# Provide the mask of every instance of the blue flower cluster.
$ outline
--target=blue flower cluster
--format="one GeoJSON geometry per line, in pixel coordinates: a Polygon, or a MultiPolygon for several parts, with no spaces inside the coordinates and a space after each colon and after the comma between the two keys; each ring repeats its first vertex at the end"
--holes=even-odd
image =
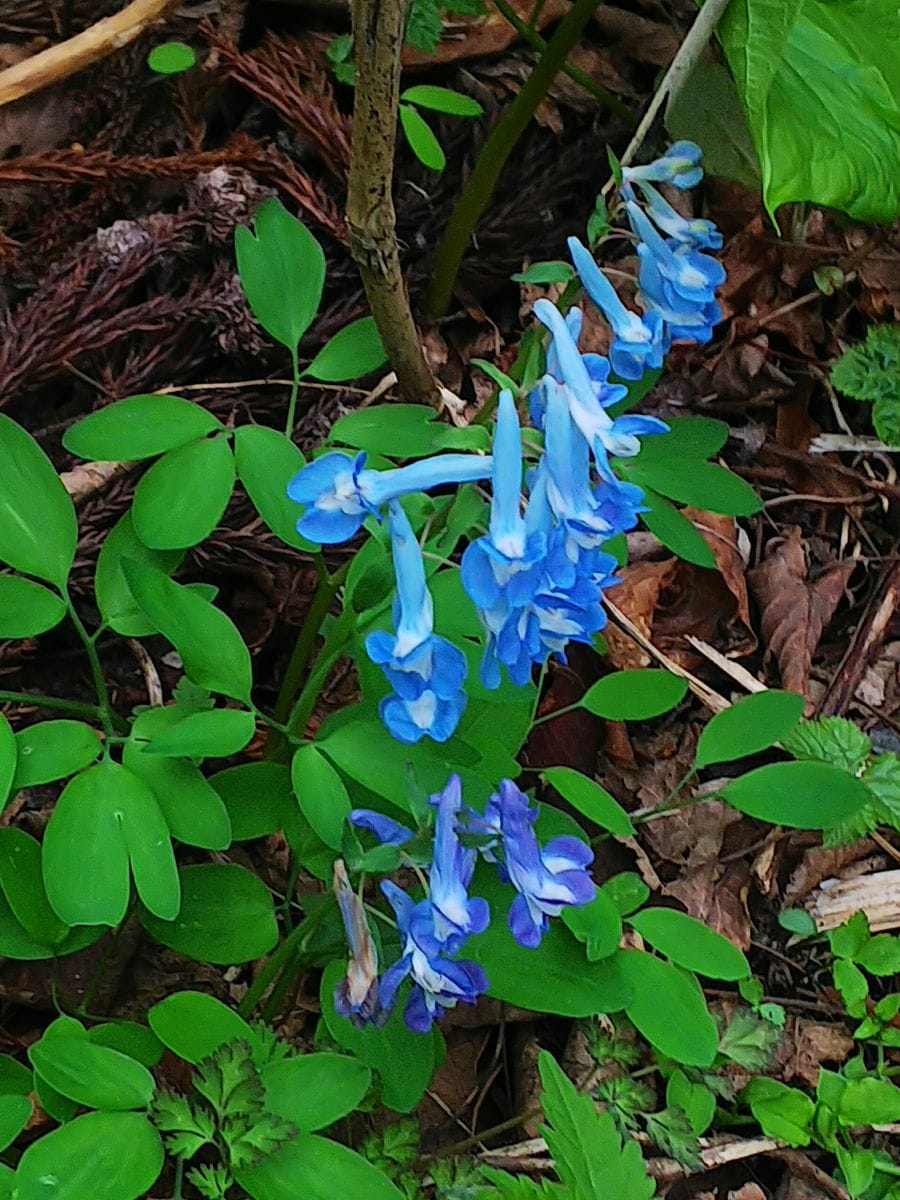
{"type": "MultiPolygon", "coordinates": [[[[503,780],[482,814],[463,807],[460,778],[454,775],[443,792],[430,797],[434,813],[433,846],[426,897],[416,902],[391,880],[381,882],[381,889],[395,913],[401,944],[400,958],[377,978],[377,964],[365,919],[351,913],[353,894],[345,888],[337,892],[351,953],[347,976],[335,989],[335,1009],[358,1026],[383,1023],[394,1006],[400,986],[408,979],[412,983],[404,1010],[405,1023],[414,1031],[427,1032],[436,1018],[459,1002],[472,1003],[489,988],[488,978],[479,963],[457,958],[469,936],[486,930],[491,916],[485,900],[468,895],[478,853],[496,866],[501,878],[517,890],[508,914],[509,931],[523,947],[537,948],[552,916],[558,916],[566,906],[587,905],[595,896],[595,886],[586,869],[593,858],[589,845],[572,836],[555,837],[542,848],[533,829],[538,812],[511,780],[503,780]],[[476,841],[478,846],[464,847],[460,834],[476,841]]],[[[350,822],[373,833],[383,844],[404,845],[415,837],[414,831],[372,810],[353,810],[350,822]]]]}
{"type": "Polygon", "coordinates": [[[616,562],[603,548],[606,541],[635,527],[644,493],[616,478],[609,460],[637,455],[641,437],[667,432],[666,424],[652,417],[613,414],[628,389],[609,380],[611,370],[623,380],[638,380],[646,370],[660,367],[673,339],[707,342],[720,315],[714,291],[725,275],[720,263],[702,250],[719,248],[722,238],[709,221],[683,219],[653,186],[661,181],[682,189],[694,186],[702,176],[699,147],[681,141],[653,163],[624,170],[621,193],[630,226],[638,238],[640,314],[625,307],[587,249],[575,238],[568,240],[575,267],[587,293],[608,319],[614,333],[608,358],[578,350],[583,311],[573,306],[565,316],[546,298],[536,301],[533,313],[549,332],[545,374],[528,397],[532,421],[544,436],[544,453],[524,480],[520,420],[512,392],[500,391],[492,455],[444,454],[388,471],[365,469],[365,456],[329,452],[302,469],[289,484],[288,495],[306,508],[296,527],[303,536],[326,545],[351,538],[370,514],[380,519],[387,508],[397,589],[393,634],[374,632],[365,640],[368,656],[381,667],[391,688],[379,711],[393,737],[410,744],[426,736],[442,743],[453,734],[465,706],[466,657],[436,632],[421,550],[398,498],[441,486],[490,479],[492,488],[488,531],[468,544],[461,561],[462,582],[485,627],[485,649],[479,673],[486,688],[499,687],[504,669],[514,684],[524,685],[551,654],[563,660],[569,642],[590,642],[606,623],[602,593],[616,582],[616,562]]]}

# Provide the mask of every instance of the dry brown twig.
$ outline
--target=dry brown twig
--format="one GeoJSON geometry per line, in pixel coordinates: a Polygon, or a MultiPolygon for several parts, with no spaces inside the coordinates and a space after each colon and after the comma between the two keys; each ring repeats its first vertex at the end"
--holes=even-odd
{"type": "Polygon", "coordinates": [[[152,25],[164,18],[175,5],[176,0],[133,0],[130,4],[113,16],[105,18],[68,40],[48,48],[0,72],[0,107],[44,89],[98,62],[137,39],[152,25]]]}

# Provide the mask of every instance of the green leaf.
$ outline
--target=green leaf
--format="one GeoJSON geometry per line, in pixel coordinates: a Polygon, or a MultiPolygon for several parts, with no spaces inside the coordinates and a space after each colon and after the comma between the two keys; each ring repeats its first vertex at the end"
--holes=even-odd
{"type": "Polygon", "coordinates": [[[243,710],[222,708],[209,711],[188,714],[151,739],[143,748],[143,754],[170,757],[204,758],[209,757],[227,757],[238,753],[245,748],[254,736],[256,726],[254,714],[243,710]]]}
{"type": "Polygon", "coordinates": [[[230,864],[206,864],[184,867],[180,872],[182,901],[176,920],[164,920],[149,912],[142,913],[141,919],[148,932],[165,946],[203,962],[218,964],[233,964],[251,961],[269,952],[277,942],[278,932],[271,893],[257,876],[240,866],[230,864]]]}
{"type": "Polygon", "coordinates": [[[309,327],[319,307],[325,278],[325,260],[321,246],[301,222],[291,215],[278,199],[269,198],[257,210],[254,217],[254,232],[245,226],[235,229],[235,248],[240,281],[253,315],[270,336],[294,353],[302,336],[309,327]]]}
{"type": "Polygon", "coordinates": [[[340,382],[353,380],[369,374],[384,365],[387,360],[387,355],[373,316],[366,316],[350,323],[337,332],[322,348],[302,374],[327,382],[340,382]]]}
{"type": "Polygon", "coordinates": [[[179,1058],[195,1065],[208,1057],[221,1046],[236,1040],[253,1041],[253,1030],[241,1016],[211,995],[194,991],[180,991],[171,995],[149,1008],[147,1018],[151,1029],[158,1039],[179,1058]]]}
{"type": "Polygon", "coordinates": [[[490,443],[488,431],[479,425],[460,429],[436,420],[435,410],[423,405],[393,404],[357,410],[338,418],[330,430],[329,441],[364,450],[371,455],[385,454],[398,459],[425,457],[443,450],[488,450],[490,443]]]}
{"type": "Polygon", "coordinates": [[[766,1078],[757,1078],[750,1081],[742,1094],[742,1099],[746,1102],[765,1135],[781,1140],[794,1147],[809,1146],[814,1108],[813,1100],[797,1089],[789,1087],[775,1080],[766,1078]]]}
{"type": "Polygon", "coordinates": [[[730,781],[719,793],[732,807],[753,817],[790,828],[822,829],[846,819],[864,806],[870,800],[870,793],[862,782],[845,771],[817,762],[791,762],[766,765],[730,781]]]}
{"type": "Polygon", "coordinates": [[[755,491],[743,479],[717,464],[693,460],[681,461],[642,461],[638,459],[624,461],[631,464],[620,468],[627,481],[650,489],[680,503],[725,515],[748,516],[760,511],[762,503],[755,491]]]}
{"type": "Polygon", "coordinates": [[[228,768],[210,777],[209,782],[223,801],[231,822],[232,837],[234,841],[250,840],[277,832],[283,828],[288,809],[296,805],[291,785],[290,772],[286,766],[272,762],[261,761],[228,768]]]}
{"type": "Polygon", "coordinates": [[[163,1165],[163,1148],[158,1134],[146,1117],[137,1113],[115,1112],[96,1112],[84,1115],[41,1137],[27,1148],[19,1161],[15,1176],[17,1195],[21,1200],[44,1197],[49,1200],[140,1200],[157,1180],[163,1165]]]}
{"type": "Polygon", "coordinates": [[[584,1017],[623,1010],[633,999],[633,988],[623,974],[621,951],[592,963],[587,956],[586,949],[564,925],[553,922],[536,950],[523,947],[514,939],[507,926],[506,915],[515,896],[513,889],[500,883],[479,868],[473,893],[485,897],[489,902],[493,919],[485,932],[470,938],[466,944],[465,956],[483,964],[490,981],[490,995],[519,1007],[571,1017],[584,1017]]]}
{"type": "Polygon", "coordinates": [[[156,456],[204,437],[210,432],[224,428],[218,420],[199,405],[174,395],[158,395],[149,394],[131,396],[108,405],[79,421],[64,434],[63,444],[69,452],[87,460],[112,461],[122,460],[135,461],[156,456]]]}
{"type": "Polygon", "coordinates": [[[667,110],[665,117],[666,128],[674,140],[689,140],[702,143],[704,171],[713,177],[732,180],[758,192],[761,188],[760,169],[744,109],[731,73],[724,64],[708,56],[697,62],[667,110]]]}
{"type": "Polygon", "coordinates": [[[629,918],[629,922],[645,941],[678,965],[708,977],[732,981],[744,978],[750,974],[750,967],[742,951],[716,931],[691,917],[674,909],[660,908],[647,908],[629,918]]]}
{"type": "Polygon", "coordinates": [[[43,842],[43,869],[48,898],[55,912],[68,925],[117,925],[124,917],[129,901],[129,859],[139,895],[147,907],[165,917],[175,916],[179,903],[179,885],[168,830],[155,798],[143,782],[124,767],[107,759],[76,776],[64,787],[48,823],[43,842]],[[79,863],[78,873],[72,871],[72,863],[79,863]]]}
{"type": "Polygon", "coordinates": [[[669,420],[669,432],[645,439],[641,444],[641,451],[635,460],[627,460],[645,465],[668,464],[689,460],[706,459],[719,452],[726,443],[729,433],[729,427],[725,422],[705,417],[693,416],[669,420]]]}
{"type": "Polygon", "coordinates": [[[897,9],[892,0],[804,0],[781,4],[776,0],[743,0],[731,5],[718,31],[745,105],[762,170],[765,204],[771,215],[783,203],[803,200],[838,208],[860,221],[889,222],[900,212],[900,185],[891,167],[900,154],[900,80],[896,69],[897,9]]]}
{"type": "Polygon", "coordinates": [[[134,1059],[106,1046],[94,1044],[81,1038],[61,1036],[45,1037],[30,1047],[28,1055],[33,1066],[46,1082],[62,1095],[88,1107],[109,1110],[127,1110],[147,1107],[152,1097],[155,1086],[153,1077],[146,1067],[134,1059]]]}
{"type": "Polygon", "coordinates": [[[900,382],[897,377],[900,366],[900,323],[869,327],[865,341],[846,350],[835,363],[831,371],[831,383],[843,393],[861,401],[872,403],[885,402],[896,406],[900,401],[900,382]]]}
{"type": "Polygon", "coordinates": [[[105,538],[98,557],[95,578],[96,600],[104,621],[116,632],[125,637],[142,637],[157,633],[157,628],[139,608],[129,588],[122,569],[123,560],[129,559],[158,568],[167,574],[176,569],[184,556],[181,552],[152,550],[143,543],[135,533],[130,508],[123,515],[105,538]]]}
{"type": "Polygon", "coordinates": [[[871,974],[880,977],[885,977],[900,973],[900,937],[885,933],[881,933],[870,938],[861,949],[855,958],[856,964],[871,974]]]}
{"type": "Polygon", "coordinates": [[[37,583],[14,575],[4,574],[0,576],[0,638],[16,639],[36,637],[58,625],[66,615],[66,604],[60,597],[37,583]]]}
{"type": "Polygon", "coordinates": [[[814,935],[818,930],[815,921],[806,910],[789,908],[781,911],[778,915],[778,922],[781,927],[789,932],[805,937],[814,935]]]}
{"type": "Polygon", "coordinates": [[[429,125],[413,107],[400,103],[399,108],[399,116],[402,128],[410,147],[421,162],[429,169],[440,172],[446,165],[446,157],[441,146],[429,125]]]}
{"type": "Polygon", "coordinates": [[[477,367],[482,371],[501,389],[506,388],[517,395],[519,384],[494,364],[481,358],[472,358],[469,365],[477,367]]]}
{"type": "Polygon", "coordinates": [[[182,42],[173,41],[156,45],[148,56],[147,62],[150,69],[159,74],[166,75],[180,74],[196,65],[196,55],[192,47],[182,42]]]}
{"type": "Polygon", "coordinates": [[[404,1200],[403,1194],[380,1170],[345,1146],[313,1134],[301,1133],[271,1155],[265,1156],[254,1167],[235,1170],[234,1175],[237,1183],[254,1200],[332,1200],[336,1197],[363,1197],[367,1200],[404,1200]]]}
{"type": "Polygon", "coordinates": [[[602,884],[600,890],[609,896],[621,916],[627,916],[642,906],[650,896],[650,889],[641,877],[633,872],[620,872],[609,879],[602,884]]]}
{"type": "Polygon", "coordinates": [[[579,941],[585,944],[587,957],[590,962],[597,962],[615,953],[619,946],[622,932],[622,921],[616,906],[608,894],[598,889],[594,898],[590,903],[576,907],[567,906],[563,909],[562,918],[567,927],[579,941]]]}
{"type": "Polygon", "coordinates": [[[8,1055],[0,1055],[0,1095],[15,1095],[28,1096],[32,1089],[32,1071],[22,1063],[8,1055]]]}
{"type": "Polygon", "coordinates": [[[74,506],[50,460],[31,437],[6,415],[0,413],[0,560],[16,570],[64,588],[74,559],[77,539],[77,527],[74,506]]]}
{"type": "Polygon", "coordinates": [[[15,735],[17,748],[16,770],[12,785],[13,791],[44,784],[68,777],[93,763],[99,757],[102,747],[96,732],[88,725],[74,720],[60,719],[45,721],[28,727],[15,735]]]}
{"type": "Polygon", "coordinates": [[[50,906],[43,882],[41,845],[21,828],[1,828],[0,833],[0,885],[13,915],[31,938],[47,947],[54,947],[63,942],[69,932],[68,926],[58,918],[50,906]]]}
{"type": "Polygon", "coordinates": [[[855,959],[870,939],[870,929],[866,913],[862,911],[857,911],[843,924],[831,930],[828,935],[832,952],[836,957],[843,958],[855,959]]]}
{"type": "Polygon", "coordinates": [[[510,277],[513,282],[544,285],[563,283],[567,283],[575,278],[575,270],[570,263],[560,260],[554,260],[534,263],[523,271],[514,274],[510,277]]]}
{"type": "Polygon", "coordinates": [[[617,836],[624,837],[634,836],[635,830],[628,814],[610,794],[595,781],[570,767],[555,766],[544,768],[541,772],[545,780],[570,804],[591,822],[617,836]]]}
{"type": "Polygon", "coordinates": [[[715,555],[697,526],[680,512],[668,501],[650,488],[644,488],[644,502],[647,509],[640,516],[648,529],[661,541],[663,545],[684,560],[706,569],[714,569],[716,565],[715,555]]]}
{"type": "Polygon", "coordinates": [[[157,550],[186,549],[205,540],[220,521],[230,498],[236,477],[234,459],[226,437],[202,439],[169,451],[146,472],[137,485],[132,511],[134,530],[146,546],[157,550]]]}
{"type": "Polygon", "coordinates": [[[11,793],[17,769],[18,745],[10,723],[4,714],[0,713],[0,811],[6,805],[11,793]]]}
{"type": "Polygon", "coordinates": [[[252,678],[250,654],[235,626],[225,614],[188,589],[173,582],[165,573],[150,565],[124,559],[123,568],[128,585],[140,608],[177,650],[189,678],[200,687],[249,703],[252,678]]]}
{"type": "Polygon", "coordinates": [[[278,538],[292,548],[314,553],[321,549],[298,534],[296,528],[299,511],[298,506],[288,498],[286,488],[289,481],[306,463],[304,456],[291,440],[282,433],[264,426],[246,425],[236,428],[234,436],[234,451],[238,475],[260,517],[278,538]]]}
{"type": "Polygon", "coordinates": [[[841,717],[826,716],[810,721],[803,721],[783,739],[784,748],[797,759],[823,762],[843,769],[855,775],[859,773],[868,761],[872,752],[871,740],[853,722],[841,717]]]}
{"type": "Polygon", "coordinates": [[[832,971],[835,987],[840,994],[844,1005],[849,1015],[856,1017],[862,1017],[865,1013],[865,1002],[869,993],[868,983],[864,975],[855,964],[846,959],[840,959],[833,963],[832,971]]]}
{"type": "Polygon", "coordinates": [[[18,1095],[0,1094],[0,1153],[8,1149],[23,1130],[33,1115],[33,1107],[31,1101],[24,1095],[18,1095]]]}
{"type": "Polygon", "coordinates": [[[727,709],[713,716],[702,732],[698,744],[695,761],[697,768],[753,755],[774,745],[788,735],[800,721],[804,707],[803,697],[794,693],[771,689],[743,697],[727,709]]]}
{"type": "Polygon", "coordinates": [[[448,88],[430,85],[416,85],[406,89],[401,93],[400,100],[428,109],[451,115],[467,117],[476,117],[482,115],[484,110],[481,104],[472,98],[448,88]]]}
{"type": "Polygon", "coordinates": [[[338,772],[313,744],[306,744],[295,751],[291,765],[291,774],[293,790],[303,814],[321,840],[336,850],[340,849],[345,818],[350,814],[351,806],[346,786],[338,772]]]}
{"type": "Polygon", "coordinates": [[[703,1135],[712,1123],[716,1107],[716,1100],[714,1095],[706,1085],[690,1081],[683,1071],[678,1069],[671,1074],[667,1082],[666,1095],[667,1106],[681,1109],[688,1118],[693,1134],[698,1137],[703,1135]]]}
{"type": "Polygon", "coordinates": [[[312,1053],[270,1063],[261,1071],[261,1078],[265,1089],[267,1110],[289,1121],[302,1131],[310,1133],[327,1127],[354,1110],[368,1091],[371,1081],[371,1071],[358,1059],[334,1053],[312,1053]]]}
{"type": "Polygon", "coordinates": [[[656,1051],[685,1065],[707,1067],[713,1062],[718,1044],[718,1032],[695,979],[672,965],[643,951],[623,949],[618,955],[624,977],[632,990],[632,998],[625,1010],[628,1017],[656,1051]]]}
{"type": "Polygon", "coordinates": [[[136,1022],[125,1020],[115,1020],[91,1027],[88,1031],[88,1040],[97,1045],[108,1047],[141,1063],[146,1067],[151,1068],[159,1063],[165,1051],[163,1044],[149,1028],[136,1022]]]}
{"type": "Polygon", "coordinates": [[[555,1169],[572,1200],[597,1200],[602,1196],[622,1200],[649,1200],[655,1193],[655,1183],[648,1176],[639,1145],[630,1138],[623,1144],[612,1115],[607,1111],[599,1112],[590,1096],[579,1093],[550,1054],[544,1049],[539,1054],[538,1065],[542,1085],[541,1106],[549,1126],[543,1130],[555,1169]]]}
{"type": "Polygon", "coordinates": [[[876,1159],[873,1151],[859,1147],[848,1149],[839,1145],[834,1150],[850,1196],[854,1198],[863,1196],[871,1185],[875,1175],[876,1159]]]}
{"type": "Polygon", "coordinates": [[[682,678],[666,670],[652,669],[637,669],[611,673],[592,685],[578,703],[595,715],[611,720],[643,720],[653,718],[671,710],[683,699],[687,691],[687,682],[682,678]]]}
{"type": "Polygon", "coordinates": [[[177,710],[173,707],[155,708],[140,714],[134,722],[131,738],[123,748],[123,765],[143,782],[155,796],[172,837],[183,843],[211,850],[226,850],[232,841],[230,819],[221,798],[195,765],[183,759],[164,758],[150,753],[143,740],[170,726],[177,718],[177,710]]]}
{"type": "Polygon", "coordinates": [[[386,1106],[398,1112],[411,1112],[420,1101],[431,1081],[443,1048],[443,1041],[438,1028],[434,1026],[430,1035],[421,1035],[409,1030],[404,1021],[402,996],[384,1026],[380,1030],[370,1026],[359,1030],[335,1012],[333,999],[335,987],[345,974],[345,962],[331,962],[323,973],[320,988],[320,1002],[323,1022],[329,1034],[340,1047],[349,1051],[368,1067],[377,1072],[381,1085],[381,1099],[386,1106]]]}
{"type": "Polygon", "coordinates": [[[842,1093],[838,1113],[841,1124],[850,1127],[861,1125],[871,1126],[889,1124],[900,1120],[900,1088],[888,1080],[869,1076],[849,1081],[842,1093]]]}

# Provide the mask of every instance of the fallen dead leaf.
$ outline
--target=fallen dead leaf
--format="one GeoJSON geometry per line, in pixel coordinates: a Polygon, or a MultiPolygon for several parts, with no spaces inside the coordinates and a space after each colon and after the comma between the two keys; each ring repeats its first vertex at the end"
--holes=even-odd
{"type": "Polygon", "coordinates": [[[751,1182],[744,1185],[736,1191],[730,1191],[728,1194],[728,1200],[768,1200],[765,1192],[755,1183],[751,1182]]]}
{"type": "MultiPolygon", "coordinates": [[[[648,640],[653,640],[653,623],[662,591],[675,577],[678,559],[669,559],[663,562],[640,562],[625,568],[621,573],[621,581],[615,588],[614,597],[617,608],[625,614],[648,640]]],[[[633,641],[627,634],[610,624],[605,631],[611,664],[620,670],[646,667],[650,665],[650,656],[633,641]]]]}
{"type": "Polygon", "coordinates": [[[819,1023],[796,1017],[789,1017],[785,1029],[785,1035],[779,1043],[777,1054],[772,1068],[785,1083],[798,1079],[813,1089],[817,1085],[820,1067],[824,1064],[842,1064],[853,1050],[853,1040],[844,1026],[819,1023]]]}
{"type": "Polygon", "coordinates": [[[826,879],[840,878],[847,867],[865,857],[874,849],[874,842],[863,840],[851,844],[829,848],[816,845],[806,850],[800,863],[791,876],[785,889],[783,901],[785,907],[794,907],[808,896],[826,879]]]}
{"type": "Polygon", "coordinates": [[[848,580],[856,565],[852,559],[831,563],[812,581],[808,578],[809,567],[800,528],[792,525],[784,538],[773,540],[763,563],[748,573],[748,580],[762,611],[762,630],[767,656],[774,655],[778,662],[783,686],[808,698],[812,657],[822,635],[845,593],[848,580]]]}
{"type": "MultiPolygon", "coordinates": [[[[507,49],[519,40],[519,34],[499,12],[491,10],[484,16],[474,16],[445,23],[443,39],[433,53],[426,53],[408,45],[404,46],[401,62],[405,68],[410,68],[475,59],[496,54],[507,49]]],[[[538,11],[535,28],[539,32],[568,12],[570,5],[568,0],[548,0],[538,11]]],[[[530,19],[533,9],[532,0],[510,0],[510,5],[524,22],[530,19]]]]}

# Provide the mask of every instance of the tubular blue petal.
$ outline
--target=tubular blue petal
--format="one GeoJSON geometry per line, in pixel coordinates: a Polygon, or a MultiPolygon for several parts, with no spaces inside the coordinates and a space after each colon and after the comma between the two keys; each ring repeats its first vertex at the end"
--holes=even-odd
{"type": "Polygon", "coordinates": [[[413,831],[395,820],[375,811],[366,809],[353,809],[349,815],[350,823],[359,828],[363,828],[374,834],[383,845],[403,845],[412,840],[415,835],[413,831]]]}

